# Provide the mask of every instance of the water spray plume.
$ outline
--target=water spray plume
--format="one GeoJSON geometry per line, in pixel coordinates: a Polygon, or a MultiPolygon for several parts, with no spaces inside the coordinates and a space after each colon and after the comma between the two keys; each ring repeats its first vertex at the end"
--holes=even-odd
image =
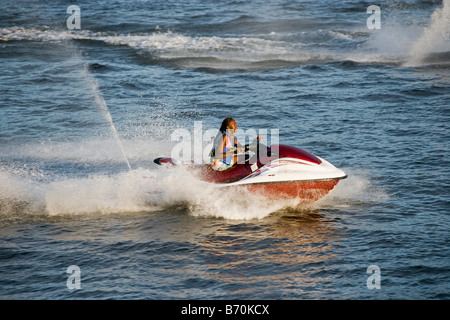
{"type": "Polygon", "coordinates": [[[130,171],[132,171],[130,164],[126,155],[124,148],[117,130],[112,119],[111,113],[110,113],[107,105],[98,87],[98,82],[90,73],[87,66],[84,66],[83,70],[85,78],[87,79],[89,87],[90,87],[94,95],[96,103],[104,115],[109,124],[114,137],[122,153],[126,163],[130,171]]]}
{"type": "Polygon", "coordinates": [[[422,64],[427,57],[441,53],[445,53],[450,51],[450,0],[444,0],[442,7],[439,7],[432,13],[430,25],[424,29],[423,33],[413,45],[409,54],[409,58],[406,64],[408,66],[418,66],[422,64]]]}

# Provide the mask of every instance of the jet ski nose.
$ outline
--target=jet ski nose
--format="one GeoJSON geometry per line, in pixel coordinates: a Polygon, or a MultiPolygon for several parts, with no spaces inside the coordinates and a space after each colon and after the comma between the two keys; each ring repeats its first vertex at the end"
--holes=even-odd
{"type": "Polygon", "coordinates": [[[159,165],[163,165],[168,164],[175,165],[176,163],[176,161],[174,159],[165,157],[160,157],[155,159],[154,158],[153,162],[159,165]]]}

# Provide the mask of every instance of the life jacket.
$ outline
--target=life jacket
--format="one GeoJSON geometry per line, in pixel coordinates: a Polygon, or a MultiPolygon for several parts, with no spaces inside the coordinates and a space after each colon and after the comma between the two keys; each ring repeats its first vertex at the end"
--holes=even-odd
{"type": "Polygon", "coordinates": [[[224,135],[226,135],[225,140],[226,138],[225,145],[225,146],[222,153],[233,152],[237,149],[236,148],[235,140],[234,136],[228,134],[226,130],[225,130],[215,138],[212,150],[211,149],[210,155],[213,160],[213,162],[218,160],[228,165],[232,163],[233,156],[231,156],[221,159],[223,158],[217,158],[215,154],[219,147],[220,149],[219,143],[221,144],[223,136],[224,135]]]}

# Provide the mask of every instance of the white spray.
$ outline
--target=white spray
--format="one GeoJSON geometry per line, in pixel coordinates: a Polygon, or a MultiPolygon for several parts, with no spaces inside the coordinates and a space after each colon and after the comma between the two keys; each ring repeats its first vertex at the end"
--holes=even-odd
{"type": "Polygon", "coordinates": [[[110,113],[107,105],[99,89],[97,80],[93,77],[89,71],[86,65],[83,68],[83,74],[86,80],[94,95],[96,103],[104,115],[109,124],[114,137],[122,153],[128,167],[130,171],[132,170],[119,135],[117,130],[112,119],[111,113],[110,113]]]}
{"type": "Polygon", "coordinates": [[[450,52],[450,0],[443,0],[443,6],[434,11],[431,17],[431,22],[429,26],[425,28],[422,34],[413,45],[410,51],[408,62],[404,65],[413,66],[421,65],[428,54],[442,52],[450,52]]]}

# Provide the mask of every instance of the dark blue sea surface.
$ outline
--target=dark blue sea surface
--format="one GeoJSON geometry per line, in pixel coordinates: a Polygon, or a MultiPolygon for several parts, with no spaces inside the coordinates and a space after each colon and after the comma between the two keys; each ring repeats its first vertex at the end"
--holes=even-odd
{"type": "Polygon", "coordinates": [[[450,1],[410,0],[380,2],[380,30],[367,27],[369,1],[338,1],[138,1],[17,1],[0,1],[0,259],[0,299],[443,299],[450,299],[450,153],[450,1]],[[311,205],[297,206],[290,202],[266,200],[234,191],[220,192],[180,170],[166,171],[153,163],[153,158],[171,155],[180,131],[192,132],[199,123],[203,131],[218,129],[223,118],[231,116],[242,130],[279,130],[280,143],[301,147],[329,161],[349,174],[326,197],[311,205]],[[80,8],[80,29],[68,29],[72,3],[80,8]],[[379,266],[380,284],[374,289],[367,270],[371,265],[379,266]],[[79,266],[80,289],[71,287],[74,274],[67,273],[68,266],[79,266]]]}

